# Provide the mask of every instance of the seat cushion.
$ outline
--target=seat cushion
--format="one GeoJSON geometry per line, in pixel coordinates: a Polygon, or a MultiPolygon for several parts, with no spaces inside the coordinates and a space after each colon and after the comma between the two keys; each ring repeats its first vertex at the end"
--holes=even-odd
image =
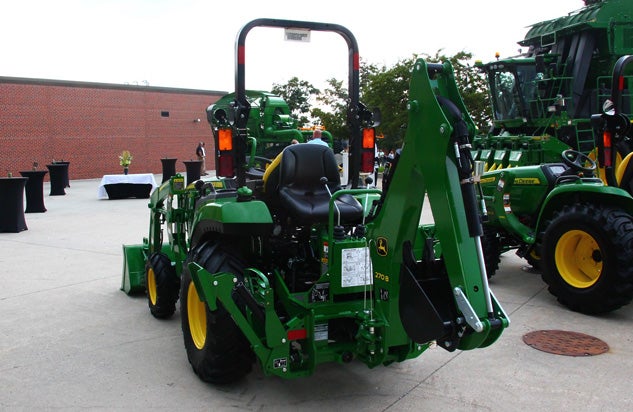
{"type": "MultiPolygon", "coordinates": [[[[289,211],[292,216],[304,222],[317,223],[326,223],[329,215],[329,204],[330,196],[325,190],[318,192],[304,192],[296,191],[290,188],[281,188],[279,193],[281,202],[289,211]]],[[[334,210],[335,223],[337,222],[338,213],[340,212],[342,222],[349,223],[361,221],[363,213],[361,204],[351,195],[345,194],[336,199],[335,204],[339,208],[334,210]]]]}

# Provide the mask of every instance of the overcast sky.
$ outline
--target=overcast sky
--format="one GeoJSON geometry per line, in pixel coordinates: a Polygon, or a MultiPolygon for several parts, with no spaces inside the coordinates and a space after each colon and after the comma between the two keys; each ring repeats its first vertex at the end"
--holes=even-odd
{"type": "MultiPolygon", "coordinates": [[[[524,1],[502,0],[445,0],[441,1],[381,0],[352,1],[338,0],[291,1],[241,0],[233,1],[200,0],[0,0],[0,76],[54,79],[174,87],[224,91],[234,91],[234,47],[236,34],[243,25],[256,18],[272,18],[342,24],[356,36],[362,60],[370,63],[390,65],[414,54],[433,54],[441,48],[447,56],[463,50],[484,61],[492,60],[497,50],[504,56],[516,55],[519,48],[516,42],[522,39],[531,24],[565,15],[584,6],[583,0],[534,0],[524,1]]],[[[273,83],[283,83],[295,76],[321,87],[327,78],[347,79],[347,46],[340,36],[330,33],[312,33],[310,43],[283,42],[283,29],[257,28],[249,33],[246,44],[246,88],[269,90],[273,83]]]]}

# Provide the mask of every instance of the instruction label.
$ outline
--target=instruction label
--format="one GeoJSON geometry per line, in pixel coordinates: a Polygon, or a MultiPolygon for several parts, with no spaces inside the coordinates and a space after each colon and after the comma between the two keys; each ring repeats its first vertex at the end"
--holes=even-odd
{"type": "Polygon", "coordinates": [[[369,247],[364,247],[362,248],[354,248],[342,249],[341,254],[341,287],[348,287],[361,286],[373,284],[373,276],[369,247]]]}
{"type": "Polygon", "coordinates": [[[315,324],[314,331],[314,339],[315,341],[319,341],[328,340],[328,325],[329,324],[326,323],[322,324],[315,324]]]}

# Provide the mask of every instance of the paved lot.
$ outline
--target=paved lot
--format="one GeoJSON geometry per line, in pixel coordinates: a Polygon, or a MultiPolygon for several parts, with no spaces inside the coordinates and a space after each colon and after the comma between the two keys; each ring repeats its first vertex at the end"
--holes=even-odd
{"type": "Polygon", "coordinates": [[[503,257],[500,271],[491,281],[494,291],[513,321],[497,343],[484,350],[449,353],[441,349],[430,350],[415,360],[371,370],[359,363],[320,366],[312,377],[290,381],[264,376],[258,368],[239,384],[218,387],[200,382],[188,364],[181,336],[179,312],[170,320],[158,321],[150,315],[144,297],[130,297],[121,292],[122,244],[138,243],[147,235],[149,214],[146,199],[97,200],[98,180],[72,181],[65,196],[48,196],[48,184],[44,188],[47,213],[26,214],[29,231],[0,234],[0,410],[100,410],[327,411],[418,411],[422,410],[495,411],[633,411],[633,304],[605,316],[592,317],[574,313],[560,306],[545,288],[540,276],[522,270],[523,262],[512,254],[503,257]],[[522,342],[523,334],[544,328],[581,332],[600,338],[609,344],[610,352],[598,356],[572,357],[555,355],[535,350],[522,342]]]}

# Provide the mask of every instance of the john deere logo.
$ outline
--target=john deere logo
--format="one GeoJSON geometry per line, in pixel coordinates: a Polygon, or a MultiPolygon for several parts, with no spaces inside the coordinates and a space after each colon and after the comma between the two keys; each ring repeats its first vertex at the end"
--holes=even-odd
{"type": "Polygon", "coordinates": [[[537,178],[516,178],[514,181],[515,184],[520,185],[539,185],[541,181],[537,178]]]}
{"type": "Polygon", "coordinates": [[[388,246],[387,239],[383,237],[378,237],[377,240],[376,247],[378,255],[382,256],[386,256],[388,252],[388,246]]]}

